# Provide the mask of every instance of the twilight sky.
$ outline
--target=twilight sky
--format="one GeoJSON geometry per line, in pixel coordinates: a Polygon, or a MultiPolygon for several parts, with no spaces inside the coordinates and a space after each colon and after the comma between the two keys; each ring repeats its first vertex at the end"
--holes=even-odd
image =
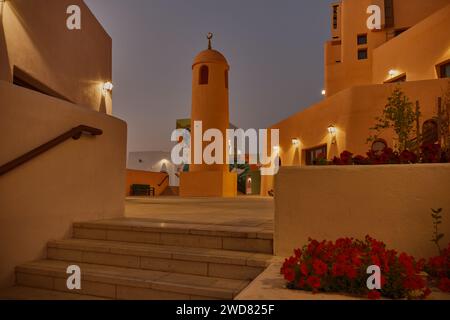
{"type": "Polygon", "coordinates": [[[170,134],[175,127],[176,118],[190,118],[191,98],[191,67],[193,59],[197,53],[207,48],[206,33],[214,32],[213,47],[225,55],[230,65],[230,122],[241,128],[265,128],[279,121],[321,99],[321,92],[323,84],[323,43],[330,38],[329,4],[335,0],[130,0],[84,0],[113,39],[113,80],[114,86],[113,115],[128,122],[128,151],[171,150],[170,134]]]}

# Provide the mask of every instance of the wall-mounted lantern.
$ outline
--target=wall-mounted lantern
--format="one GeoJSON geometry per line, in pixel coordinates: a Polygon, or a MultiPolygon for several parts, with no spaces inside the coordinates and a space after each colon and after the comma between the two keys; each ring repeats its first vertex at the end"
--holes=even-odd
{"type": "Polygon", "coordinates": [[[326,91],[324,88],[321,92],[322,96],[325,96],[326,95],[326,91]]]}
{"type": "Polygon", "coordinates": [[[328,128],[328,131],[332,138],[331,144],[336,144],[336,136],[337,130],[335,126],[334,125],[330,125],[328,128]]]}
{"type": "Polygon", "coordinates": [[[400,73],[396,70],[393,69],[389,70],[388,74],[390,78],[392,78],[398,75],[400,73]]]}
{"type": "Polygon", "coordinates": [[[110,82],[107,82],[103,84],[102,89],[103,94],[107,94],[105,93],[110,92],[113,90],[114,85],[110,82]]]}
{"type": "Polygon", "coordinates": [[[292,145],[296,147],[298,147],[300,144],[300,140],[298,138],[294,138],[290,141],[292,141],[292,145]]]}

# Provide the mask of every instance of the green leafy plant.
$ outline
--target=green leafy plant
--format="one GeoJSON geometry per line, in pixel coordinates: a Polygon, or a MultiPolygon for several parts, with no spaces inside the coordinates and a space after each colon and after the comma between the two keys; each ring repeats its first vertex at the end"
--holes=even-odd
{"type": "Polygon", "coordinates": [[[411,142],[418,133],[416,132],[415,125],[420,115],[420,111],[414,109],[413,103],[408,98],[399,87],[396,87],[392,93],[388,98],[388,101],[382,113],[382,117],[375,117],[376,123],[374,127],[369,128],[376,133],[369,137],[367,141],[372,142],[379,138],[379,136],[384,130],[393,129],[396,135],[397,150],[408,150],[411,146],[411,142]]]}
{"type": "Polygon", "coordinates": [[[432,211],[431,215],[433,220],[433,228],[434,226],[433,234],[433,238],[430,240],[437,246],[439,254],[443,251],[441,250],[440,241],[444,238],[444,234],[439,232],[439,225],[442,224],[442,216],[441,214],[443,210],[444,209],[441,208],[437,209],[431,209],[432,211]]]}

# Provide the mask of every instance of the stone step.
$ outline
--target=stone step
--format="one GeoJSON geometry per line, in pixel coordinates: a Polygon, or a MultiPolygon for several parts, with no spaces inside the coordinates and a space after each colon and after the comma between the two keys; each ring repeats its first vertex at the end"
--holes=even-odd
{"type": "Polygon", "coordinates": [[[172,222],[157,222],[145,219],[125,219],[120,219],[104,220],[96,222],[75,223],[73,230],[73,237],[80,239],[102,240],[166,245],[171,246],[191,247],[240,251],[273,254],[273,232],[256,227],[244,227],[203,224],[188,224],[172,222]]]}
{"type": "Polygon", "coordinates": [[[61,292],[50,290],[40,289],[28,287],[18,286],[1,290],[0,291],[0,300],[104,300],[98,297],[86,295],[61,292]]]}
{"type": "Polygon", "coordinates": [[[113,266],[190,274],[240,280],[253,280],[268,266],[273,258],[273,255],[254,253],[214,249],[167,246],[150,244],[130,243],[96,240],[70,239],[66,240],[51,241],[48,245],[47,258],[52,260],[69,261],[113,266]]]}
{"type": "Polygon", "coordinates": [[[222,299],[227,300],[232,299],[250,283],[245,280],[236,280],[166,272],[146,270],[82,263],[51,260],[41,260],[16,267],[16,277],[17,285],[55,291],[75,293],[111,299],[156,300],[222,299]],[[66,270],[69,265],[78,265],[81,269],[81,291],[69,291],[66,286],[67,275],[66,270]]]}

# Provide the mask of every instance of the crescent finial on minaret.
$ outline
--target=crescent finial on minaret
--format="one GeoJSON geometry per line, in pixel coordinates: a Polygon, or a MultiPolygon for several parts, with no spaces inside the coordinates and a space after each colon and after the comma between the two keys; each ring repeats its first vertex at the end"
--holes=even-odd
{"type": "Polygon", "coordinates": [[[212,48],[212,43],[213,33],[209,32],[207,35],[208,43],[208,49],[211,50],[212,48]]]}

